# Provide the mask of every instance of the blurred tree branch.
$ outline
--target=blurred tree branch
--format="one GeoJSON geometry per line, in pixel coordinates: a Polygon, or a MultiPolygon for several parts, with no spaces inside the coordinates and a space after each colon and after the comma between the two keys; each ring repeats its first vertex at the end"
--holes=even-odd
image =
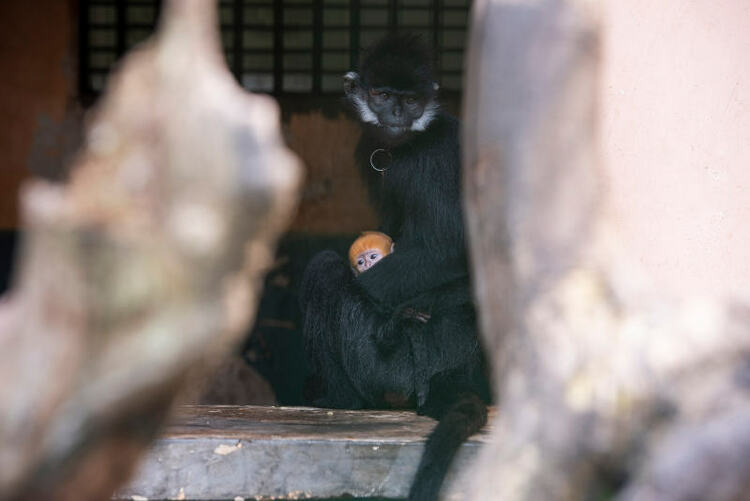
{"type": "Polygon", "coordinates": [[[596,499],[597,489],[623,500],[750,500],[750,386],[747,375],[750,365],[750,306],[739,298],[705,296],[689,289],[673,295],[652,281],[636,258],[624,252],[623,237],[612,213],[598,139],[600,61],[598,3],[581,0],[522,1],[487,0],[474,3],[464,104],[465,197],[476,288],[485,340],[494,361],[499,410],[493,444],[484,451],[476,470],[464,479],[466,499],[539,500],[596,499]]]}
{"type": "Polygon", "coordinates": [[[264,271],[270,264],[276,239],[289,220],[296,203],[301,171],[298,160],[282,145],[277,107],[269,98],[244,94],[225,67],[217,31],[216,0],[169,0],[157,36],[128,55],[97,110],[66,186],[34,181],[22,193],[26,231],[14,290],[0,307],[0,496],[4,499],[102,499],[110,496],[158,429],[190,368],[226,353],[253,317],[264,271]]]}

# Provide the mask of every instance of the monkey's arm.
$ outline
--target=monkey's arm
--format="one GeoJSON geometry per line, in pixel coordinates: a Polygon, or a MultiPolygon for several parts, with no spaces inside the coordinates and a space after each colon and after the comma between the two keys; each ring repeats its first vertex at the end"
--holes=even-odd
{"type": "Polygon", "coordinates": [[[394,252],[384,258],[376,265],[358,277],[357,282],[374,300],[382,304],[397,306],[414,297],[460,279],[468,278],[468,270],[463,221],[459,193],[457,152],[454,159],[443,164],[436,163],[418,174],[425,181],[408,186],[411,191],[409,202],[403,209],[403,224],[399,235],[395,242],[394,252]]]}
{"type": "Polygon", "coordinates": [[[430,258],[428,249],[418,247],[409,247],[397,244],[395,252],[385,257],[376,265],[358,277],[357,282],[372,299],[383,306],[394,308],[421,294],[457,280],[464,279],[469,275],[463,257],[457,255],[445,260],[430,258]]]}

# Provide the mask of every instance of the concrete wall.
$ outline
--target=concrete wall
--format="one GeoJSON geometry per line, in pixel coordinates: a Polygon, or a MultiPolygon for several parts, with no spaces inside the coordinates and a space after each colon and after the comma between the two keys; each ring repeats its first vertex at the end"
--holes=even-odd
{"type": "Polygon", "coordinates": [[[612,1],[604,3],[603,104],[602,141],[613,199],[612,210],[627,238],[628,250],[663,285],[679,292],[687,288],[706,294],[747,294],[750,281],[750,3],[742,0],[666,0],[655,2],[646,0],[612,1]]]}
{"type": "Polygon", "coordinates": [[[75,46],[74,1],[48,0],[3,0],[0,4],[0,229],[16,227],[18,217],[17,191],[21,182],[30,175],[32,169],[41,174],[54,176],[59,173],[66,152],[70,151],[77,138],[76,107],[73,97],[75,88],[74,50],[75,46]]]}

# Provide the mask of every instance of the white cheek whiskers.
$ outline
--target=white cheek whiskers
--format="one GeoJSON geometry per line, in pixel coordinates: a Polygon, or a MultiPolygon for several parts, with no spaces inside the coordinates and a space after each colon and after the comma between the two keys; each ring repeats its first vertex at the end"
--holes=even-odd
{"type": "Polygon", "coordinates": [[[359,96],[354,96],[353,101],[359,112],[362,121],[369,124],[379,125],[379,121],[376,115],[372,111],[369,107],[367,103],[359,96]]]}
{"type": "Polygon", "coordinates": [[[432,120],[435,116],[439,109],[439,104],[433,100],[425,109],[422,115],[416,120],[412,124],[410,128],[411,131],[424,131],[428,127],[432,120]]]}

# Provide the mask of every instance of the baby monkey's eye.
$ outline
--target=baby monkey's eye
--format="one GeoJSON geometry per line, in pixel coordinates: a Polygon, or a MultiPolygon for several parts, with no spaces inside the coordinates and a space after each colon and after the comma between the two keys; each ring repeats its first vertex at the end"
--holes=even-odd
{"type": "Polygon", "coordinates": [[[378,258],[378,254],[376,253],[374,253],[370,255],[370,259],[373,260],[378,258]]]}
{"type": "Polygon", "coordinates": [[[357,264],[359,265],[363,265],[364,263],[364,259],[361,258],[357,260],[357,264]]]}

